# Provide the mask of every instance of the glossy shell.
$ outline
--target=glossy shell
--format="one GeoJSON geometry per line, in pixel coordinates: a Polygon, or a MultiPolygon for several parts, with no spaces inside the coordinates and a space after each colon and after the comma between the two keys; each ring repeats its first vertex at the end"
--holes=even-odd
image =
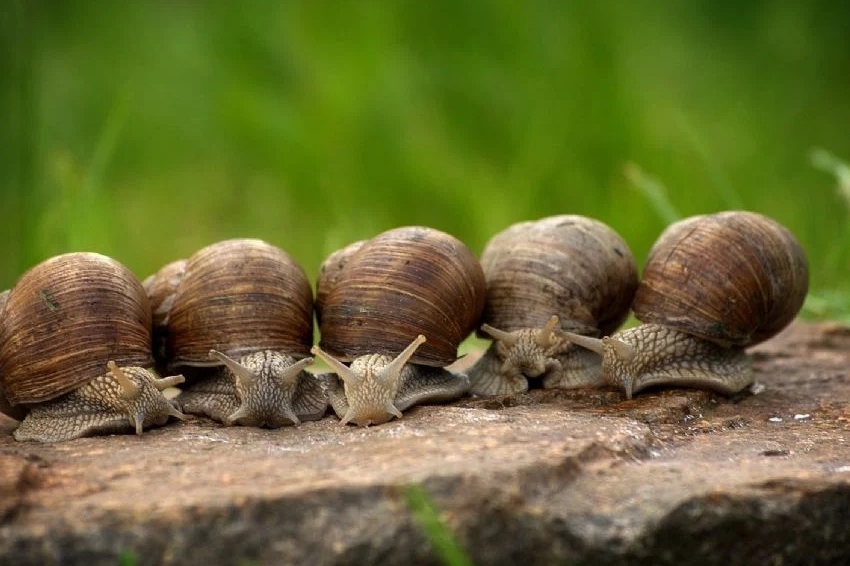
{"type": "Polygon", "coordinates": [[[106,372],[106,363],[113,359],[118,365],[150,367],[153,363],[151,352],[151,313],[147,297],[138,278],[124,266],[111,258],[96,253],[71,253],[54,257],[37,265],[25,273],[11,290],[0,316],[3,322],[0,332],[0,374],[6,396],[12,404],[40,402],[54,398],[71,390],[106,372]]]}
{"type": "Polygon", "coordinates": [[[777,333],[791,322],[801,308],[808,289],[808,271],[805,253],[793,235],[776,221],[755,213],[738,211],[731,211],[711,215],[692,217],[671,225],[660,237],[650,252],[633,307],[637,318],[643,322],[661,324],[725,345],[749,346],[764,341],[777,333]]]}
{"type": "Polygon", "coordinates": [[[186,261],[184,273],[177,286],[167,318],[167,352],[170,365],[213,365],[217,363],[209,358],[209,350],[213,348],[235,357],[262,350],[279,350],[297,358],[308,357],[313,337],[313,314],[312,289],[303,269],[284,251],[263,241],[250,239],[233,239],[213,244],[198,251],[186,261]]]}
{"type": "Polygon", "coordinates": [[[315,305],[317,321],[321,324],[323,307],[330,291],[339,279],[343,269],[347,264],[350,259],[362,246],[366,242],[361,240],[352,243],[334,252],[324,260],[320,267],[316,287],[316,298],[315,305]]]}
{"type": "Polygon", "coordinates": [[[322,309],[321,348],[345,362],[366,354],[397,354],[411,343],[418,334],[424,334],[427,341],[418,348],[410,362],[434,366],[443,366],[455,361],[458,345],[475,327],[482,311],[486,292],[485,279],[478,260],[464,244],[452,236],[434,229],[423,227],[404,227],[385,232],[366,242],[348,261],[338,275],[338,280],[328,293],[322,309]]]}
{"type": "Polygon", "coordinates": [[[610,334],[620,326],[627,316],[638,282],[636,265],[629,247],[619,235],[602,222],[578,215],[560,215],[512,225],[496,235],[485,246],[481,259],[488,286],[488,295],[483,321],[503,331],[543,327],[552,315],[558,315],[562,328],[579,332],[597,330],[602,334],[610,334]]]}

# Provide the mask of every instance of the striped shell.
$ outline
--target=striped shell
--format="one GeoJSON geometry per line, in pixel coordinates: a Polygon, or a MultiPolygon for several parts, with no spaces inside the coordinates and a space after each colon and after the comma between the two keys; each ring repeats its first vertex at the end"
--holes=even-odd
{"type": "Polygon", "coordinates": [[[118,365],[150,367],[153,363],[151,352],[151,312],[147,297],[141,284],[132,272],[114,259],[95,253],[70,253],[51,258],[37,265],[22,275],[10,292],[0,315],[3,322],[0,332],[0,379],[7,398],[12,404],[41,402],[60,396],[105,373],[107,361],[115,361],[118,365]]]}
{"type": "Polygon", "coordinates": [[[345,362],[366,354],[398,354],[420,333],[428,340],[419,347],[410,362],[439,367],[456,360],[458,346],[477,325],[483,307],[486,290],[483,272],[477,259],[464,244],[452,236],[435,229],[424,227],[402,227],[385,232],[364,243],[346,262],[339,272],[331,271],[337,279],[332,285],[319,281],[319,287],[326,285],[330,287],[321,304],[321,348],[345,362]]]}
{"type": "Polygon", "coordinates": [[[661,324],[725,345],[749,346],[770,338],[790,323],[800,310],[808,289],[808,270],[806,256],[801,246],[790,232],[776,221],[752,212],[730,211],[709,215],[692,217],[673,224],[662,234],[650,252],[633,306],[637,318],[643,322],[661,324]]]}
{"type": "Polygon", "coordinates": [[[308,357],[313,337],[313,304],[312,289],[304,271],[286,252],[261,240],[249,239],[234,239],[216,243],[201,249],[186,260],[182,267],[179,262],[172,262],[146,282],[159,322],[165,324],[166,353],[169,366],[208,366],[218,364],[208,356],[211,348],[235,357],[264,350],[282,351],[298,359],[308,357]]]}
{"type": "Polygon", "coordinates": [[[610,334],[620,326],[627,316],[637,284],[637,268],[629,247],[619,235],[602,222],[578,215],[559,215],[515,224],[492,237],[485,247],[481,259],[488,286],[488,295],[482,322],[508,332],[526,328],[543,328],[552,315],[558,315],[562,329],[583,333],[610,334]]]}

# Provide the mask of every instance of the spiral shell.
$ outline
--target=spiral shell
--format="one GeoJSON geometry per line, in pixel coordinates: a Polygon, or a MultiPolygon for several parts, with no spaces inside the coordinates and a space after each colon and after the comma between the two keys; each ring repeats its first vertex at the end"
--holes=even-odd
{"type": "MultiPolygon", "coordinates": [[[[187,260],[181,278],[179,264],[170,264],[163,269],[172,274],[161,279],[177,282],[171,297],[156,300],[162,312],[169,301],[172,308],[159,314],[167,323],[167,351],[170,366],[203,366],[217,363],[209,358],[210,348],[234,357],[265,350],[283,351],[298,359],[308,357],[313,335],[313,304],[312,289],[303,269],[284,251],[261,240],[249,239],[234,239],[216,243],[199,250],[187,260]]],[[[147,288],[156,292],[156,297],[163,297],[163,290],[152,281],[147,288]]]]}
{"type": "Polygon", "coordinates": [[[621,325],[627,316],[637,284],[637,268],[629,247],[615,231],[600,221],[577,215],[559,215],[515,224],[492,237],[482,253],[481,262],[487,280],[488,292],[483,321],[492,326],[508,332],[525,328],[543,328],[553,314],[559,317],[562,328],[581,332],[609,334],[621,325]]]}
{"type": "Polygon", "coordinates": [[[321,348],[345,362],[366,354],[398,354],[420,333],[428,339],[410,360],[414,363],[440,367],[455,361],[458,345],[476,326],[483,308],[486,291],[484,276],[478,260],[464,244],[452,236],[432,228],[413,226],[389,230],[362,244],[336,275],[337,280],[322,301],[321,348]]]}
{"type": "Polygon", "coordinates": [[[724,345],[750,346],[770,338],[791,322],[801,308],[808,289],[808,267],[804,251],[792,234],[776,221],[752,212],[730,211],[709,215],[692,217],[673,224],[662,234],[650,252],[633,306],[636,317],[643,322],[660,324],[724,345]]]}
{"type": "Polygon", "coordinates": [[[42,402],[62,395],[103,374],[108,360],[120,365],[150,367],[153,363],[151,352],[151,312],[147,297],[141,284],[132,272],[114,259],[95,253],[78,252],[56,256],[36,265],[24,274],[10,291],[0,316],[3,322],[0,331],[0,379],[7,398],[13,404],[42,402]]]}
{"type": "Polygon", "coordinates": [[[329,293],[333,287],[338,281],[343,269],[351,258],[363,245],[366,241],[360,240],[352,243],[334,252],[329,256],[325,260],[320,266],[317,281],[315,306],[317,321],[321,325],[323,307],[329,293]]]}

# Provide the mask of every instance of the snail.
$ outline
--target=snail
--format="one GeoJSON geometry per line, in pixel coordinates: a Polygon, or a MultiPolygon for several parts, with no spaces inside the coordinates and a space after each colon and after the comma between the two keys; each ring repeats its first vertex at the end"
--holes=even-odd
{"type": "Polygon", "coordinates": [[[186,387],[177,400],[185,412],[204,415],[226,424],[277,427],[321,418],[326,413],[327,399],[322,383],[303,369],[313,362],[308,353],[313,339],[313,298],[311,286],[303,269],[284,251],[263,241],[254,239],[234,239],[216,243],[203,248],[184,261],[171,262],[144,282],[152,303],[158,334],[161,338],[167,366],[173,368],[214,367],[186,387]]]}
{"type": "Polygon", "coordinates": [[[622,389],[627,398],[647,387],[661,385],[704,388],[728,395],[737,394],[752,383],[753,375],[745,349],[772,337],[789,324],[800,310],[808,289],[808,271],[806,255],[794,236],[776,221],[756,213],[739,211],[728,211],[715,214],[691,217],[673,224],[664,231],[650,251],[633,304],[634,316],[644,324],[601,339],[567,335],[568,339],[602,355],[603,380],[622,389]]]}
{"type": "Polygon", "coordinates": [[[28,270],[12,288],[0,314],[0,384],[9,402],[14,405],[26,404],[28,412],[14,433],[15,439],[55,442],[96,434],[134,430],[139,435],[145,427],[165,424],[169,417],[183,418],[182,414],[161,391],[184,381],[181,375],[160,378],[147,369],[153,365],[151,354],[151,313],[149,303],[141,284],[127,268],[115,260],[97,253],[70,253],[48,259],[28,270]]]}
{"type": "Polygon", "coordinates": [[[483,272],[477,259],[467,247],[453,236],[432,228],[413,226],[392,229],[360,244],[353,244],[330,256],[323,264],[317,284],[317,317],[320,321],[321,343],[311,351],[330,365],[337,375],[328,380],[330,403],[343,424],[352,423],[363,426],[385,423],[415,404],[453,400],[468,390],[468,377],[447,371],[444,367],[457,359],[458,345],[473,329],[482,312],[486,289],[483,272]]]}
{"type": "Polygon", "coordinates": [[[601,367],[598,355],[572,344],[562,334],[567,331],[595,337],[615,331],[626,319],[637,284],[637,268],[629,247],[615,231],[600,221],[577,215],[560,215],[515,224],[492,237],[480,257],[488,288],[481,332],[495,341],[469,371],[472,393],[483,396],[523,392],[529,388],[529,378],[539,378],[545,388],[571,388],[601,384],[601,367]]]}

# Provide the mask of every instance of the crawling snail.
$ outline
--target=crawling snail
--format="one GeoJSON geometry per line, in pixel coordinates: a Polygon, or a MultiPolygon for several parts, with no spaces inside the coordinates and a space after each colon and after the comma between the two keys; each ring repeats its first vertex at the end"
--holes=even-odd
{"type": "Polygon", "coordinates": [[[574,345],[564,338],[563,330],[595,337],[613,332],[621,325],[627,316],[637,284],[637,267],[628,246],[611,228],[599,221],[577,215],[560,215],[512,225],[493,237],[486,245],[481,257],[488,288],[481,332],[494,339],[493,344],[469,371],[472,394],[493,395],[520,392],[528,389],[528,378],[540,378],[544,388],[568,388],[601,384],[601,367],[598,355],[574,345]]]}
{"type": "Polygon", "coordinates": [[[606,382],[622,388],[628,398],[642,389],[656,385],[684,386],[711,389],[727,395],[735,394],[751,384],[753,375],[744,349],[772,337],[789,324],[800,310],[808,289],[808,271],[805,253],[793,235],[776,221],[752,212],[732,211],[686,219],[669,226],[651,249],[633,305],[635,316],[644,324],[599,340],[570,334],[568,339],[602,355],[603,377],[606,382]]]}
{"type": "Polygon", "coordinates": [[[153,306],[155,321],[168,368],[215,367],[187,386],[177,399],[185,412],[204,415],[227,424],[276,427],[321,418],[327,410],[327,396],[320,382],[303,370],[312,362],[309,352],[313,337],[313,303],[312,288],[302,268],[284,251],[261,240],[235,239],[212,244],[198,251],[185,261],[172,262],[144,282],[153,306]]]}
{"type": "Polygon", "coordinates": [[[128,269],[113,259],[94,253],[69,253],[49,259],[28,270],[10,291],[0,316],[0,384],[12,405],[26,405],[28,413],[14,433],[15,439],[55,442],[91,435],[134,430],[139,435],[145,427],[164,424],[170,416],[183,419],[182,414],[161,392],[183,381],[181,375],[159,378],[147,369],[153,365],[151,354],[151,315],[149,303],[141,284],[128,269]]]}
{"type": "Polygon", "coordinates": [[[466,375],[456,375],[442,368],[456,360],[459,343],[471,332],[480,316],[485,298],[484,276],[477,259],[462,242],[443,232],[426,227],[404,227],[387,231],[365,242],[349,246],[329,257],[321,268],[318,286],[317,316],[321,321],[321,343],[311,351],[328,363],[338,376],[329,382],[330,403],[344,425],[350,422],[363,426],[386,422],[414,404],[445,401],[459,397],[468,390],[466,375]]]}

